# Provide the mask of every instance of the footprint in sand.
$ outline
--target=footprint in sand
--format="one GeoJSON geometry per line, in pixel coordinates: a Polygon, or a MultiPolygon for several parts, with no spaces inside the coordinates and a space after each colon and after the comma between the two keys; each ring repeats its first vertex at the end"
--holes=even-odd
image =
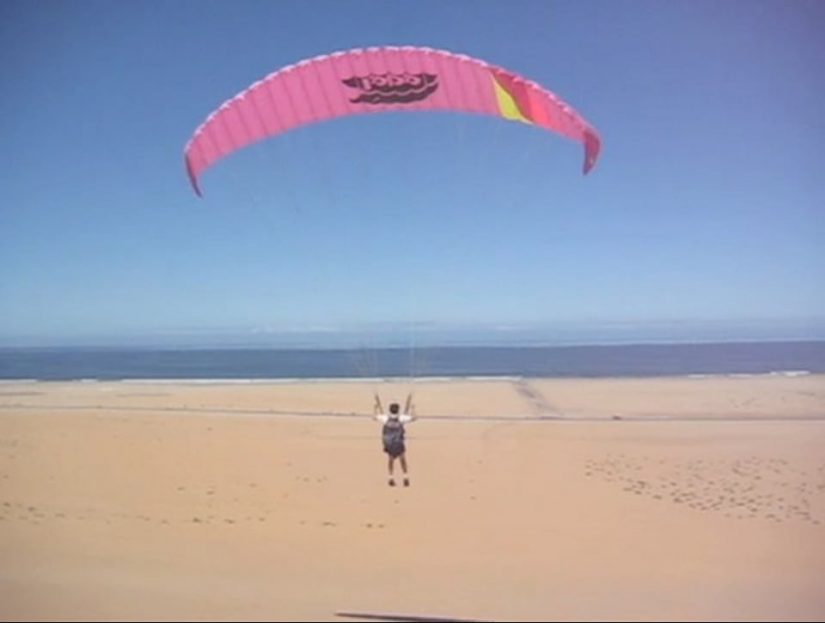
{"type": "Polygon", "coordinates": [[[814,522],[822,519],[811,514],[809,498],[815,496],[819,499],[825,486],[821,480],[825,465],[821,465],[816,472],[791,468],[784,459],[761,459],[753,457],[731,461],[720,460],[710,461],[693,460],[683,461],[652,460],[648,456],[635,459],[622,455],[600,461],[588,460],[584,466],[585,476],[597,476],[608,482],[615,482],[626,492],[636,495],[646,495],[656,500],[668,499],[671,503],[682,504],[691,509],[720,512],[732,517],[765,520],[775,522],[793,519],[814,522]],[[674,473],[657,475],[654,479],[641,479],[652,462],[660,470],[672,463],[674,473]],[[720,473],[727,474],[722,479],[717,478],[720,473]]]}

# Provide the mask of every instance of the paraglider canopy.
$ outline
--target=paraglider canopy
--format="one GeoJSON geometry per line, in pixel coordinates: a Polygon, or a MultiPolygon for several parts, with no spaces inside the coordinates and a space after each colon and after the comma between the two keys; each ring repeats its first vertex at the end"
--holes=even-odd
{"type": "Polygon", "coordinates": [[[449,110],[492,115],[537,126],[582,143],[585,149],[583,172],[588,173],[595,165],[602,145],[598,133],[582,116],[552,92],[538,84],[514,73],[468,56],[421,47],[384,47],[351,50],[313,58],[280,69],[252,85],[213,111],[197,129],[184,150],[186,168],[194,191],[201,196],[198,179],[204,171],[224,156],[262,139],[280,134],[299,126],[347,115],[394,111],[420,111],[449,110]]]}

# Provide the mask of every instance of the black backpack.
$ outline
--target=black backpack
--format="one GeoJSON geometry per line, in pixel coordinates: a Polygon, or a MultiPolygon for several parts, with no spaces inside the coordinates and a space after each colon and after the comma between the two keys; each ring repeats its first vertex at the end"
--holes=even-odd
{"type": "Polygon", "coordinates": [[[400,449],[404,442],[405,431],[404,426],[399,420],[390,418],[384,425],[382,432],[383,445],[385,450],[391,450],[400,449]]]}

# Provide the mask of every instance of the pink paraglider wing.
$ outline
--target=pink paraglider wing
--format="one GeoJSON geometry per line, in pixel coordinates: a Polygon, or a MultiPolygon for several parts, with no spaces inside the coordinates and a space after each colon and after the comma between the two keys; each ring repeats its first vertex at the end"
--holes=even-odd
{"type": "Polygon", "coordinates": [[[276,71],[224,103],[201,124],[185,147],[186,169],[195,192],[201,194],[198,181],[203,172],[221,158],[252,143],[287,131],[302,125],[347,115],[392,111],[452,110],[497,116],[538,126],[582,143],[585,149],[584,174],[595,166],[601,146],[599,135],[577,112],[550,91],[527,79],[474,58],[433,49],[410,47],[362,48],[318,57],[276,71]]]}

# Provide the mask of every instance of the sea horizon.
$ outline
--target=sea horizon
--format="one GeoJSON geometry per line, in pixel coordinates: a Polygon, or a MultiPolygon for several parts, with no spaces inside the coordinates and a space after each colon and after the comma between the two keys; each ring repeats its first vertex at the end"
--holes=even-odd
{"type": "Polygon", "coordinates": [[[244,346],[202,347],[102,346],[0,347],[0,379],[6,381],[111,381],[126,380],[276,382],[295,380],[410,378],[528,377],[549,378],[591,377],[636,377],[742,375],[796,375],[825,373],[825,340],[764,340],[750,341],[551,345],[462,345],[348,348],[244,346]]]}

